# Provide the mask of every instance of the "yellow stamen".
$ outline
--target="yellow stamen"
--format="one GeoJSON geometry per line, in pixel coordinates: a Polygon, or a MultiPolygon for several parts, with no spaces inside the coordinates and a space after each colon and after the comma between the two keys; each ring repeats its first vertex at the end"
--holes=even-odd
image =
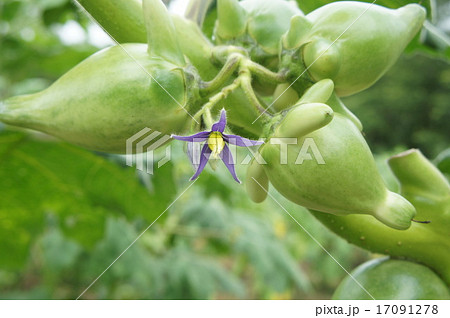
{"type": "Polygon", "coordinates": [[[209,136],[208,141],[208,145],[211,150],[212,150],[212,154],[213,158],[218,158],[220,153],[221,153],[225,145],[225,142],[221,133],[219,132],[213,131],[209,136]]]}

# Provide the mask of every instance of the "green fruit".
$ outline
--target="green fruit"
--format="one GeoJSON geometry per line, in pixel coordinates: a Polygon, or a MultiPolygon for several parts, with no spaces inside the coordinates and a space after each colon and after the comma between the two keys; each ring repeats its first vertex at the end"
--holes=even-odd
{"type": "Polygon", "coordinates": [[[379,258],[367,262],[361,265],[351,273],[353,277],[347,276],[340,284],[333,295],[333,299],[338,300],[366,300],[374,298],[377,300],[423,300],[450,299],[450,295],[449,290],[445,283],[430,269],[423,265],[409,261],[384,258],[379,258]],[[355,281],[355,280],[365,288],[370,294],[363,290],[355,281]]]}
{"type": "Polygon", "coordinates": [[[341,67],[341,56],[339,52],[337,46],[332,45],[332,42],[324,39],[319,39],[321,40],[314,41],[306,45],[303,50],[303,60],[306,66],[309,66],[308,72],[310,73],[315,80],[328,78],[335,79],[341,67]]]}
{"type": "Polygon", "coordinates": [[[250,199],[256,203],[262,202],[267,198],[269,187],[269,181],[267,176],[262,165],[261,165],[254,159],[249,166],[247,170],[246,182],[245,182],[247,194],[249,195],[250,199]]]}
{"type": "MultiPolygon", "coordinates": [[[[272,140],[261,148],[261,154],[267,163],[264,167],[271,183],[283,196],[296,203],[308,208],[337,215],[360,214],[369,214],[390,227],[403,230],[408,228],[415,213],[414,207],[402,197],[387,190],[378,172],[370,150],[357,127],[348,119],[335,112],[333,120],[327,125],[302,137],[297,139],[297,144],[288,144],[285,149],[279,145],[271,144],[272,140]],[[282,158],[287,158],[285,163],[282,158]]],[[[305,125],[299,116],[298,121],[299,126],[305,125]]],[[[292,137],[296,134],[286,133],[285,137],[292,137]]]]}
{"type": "Polygon", "coordinates": [[[415,213],[414,207],[400,195],[387,190],[381,177],[378,172],[371,152],[360,131],[360,127],[346,109],[333,92],[333,82],[327,79],[319,82],[310,87],[300,99],[295,106],[283,114],[284,118],[271,128],[272,138],[259,150],[267,164],[264,168],[270,181],[279,192],[291,201],[308,208],[337,215],[360,214],[369,214],[390,227],[403,230],[408,228],[415,213]]]}
{"type": "Polygon", "coordinates": [[[415,218],[420,221],[430,221],[430,223],[413,223],[408,230],[400,231],[390,228],[365,215],[350,215],[343,217],[312,211],[315,217],[317,218],[331,230],[353,244],[376,253],[408,258],[424,264],[436,271],[445,282],[450,286],[450,239],[450,185],[443,175],[417,150],[411,150],[393,157],[389,163],[401,186],[401,194],[414,205],[417,211],[415,218]]]}
{"type": "Polygon", "coordinates": [[[237,0],[217,0],[217,21],[215,31],[214,31],[219,41],[234,39],[242,36],[246,30],[247,22],[247,14],[244,8],[240,4],[237,0]]]}
{"type": "MultiPolygon", "coordinates": [[[[328,4],[315,10],[304,17],[296,17],[292,22],[289,31],[283,36],[283,46],[289,50],[286,54],[299,55],[304,65],[293,77],[296,78],[306,69],[313,82],[328,78],[334,80],[336,93],[340,96],[347,96],[363,90],[371,86],[394,64],[408,44],[421,28],[425,18],[425,10],[417,4],[410,4],[395,10],[364,2],[340,1],[328,4]],[[292,49],[295,44],[300,52],[292,49]]],[[[298,56],[291,62],[298,63],[298,56]]],[[[287,65],[288,69],[293,67],[287,65]]]]}
{"type": "MultiPolygon", "coordinates": [[[[166,29],[165,23],[159,24],[154,20],[146,18],[147,26],[144,21],[144,14],[142,6],[135,5],[136,0],[131,1],[135,4],[128,5],[128,0],[111,0],[112,7],[111,9],[109,1],[99,0],[83,0],[81,5],[114,37],[119,34],[121,42],[125,42],[138,41],[143,43],[147,41],[147,34],[144,27],[152,28],[152,23],[155,28],[166,29]],[[138,30],[140,31],[125,33],[120,30],[132,30],[138,30]],[[123,8],[123,15],[118,8],[123,8]],[[127,18],[129,16],[135,17],[132,20],[127,18]],[[137,33],[140,36],[136,39],[137,33]]],[[[210,41],[204,36],[200,28],[195,23],[180,16],[175,14],[171,16],[171,20],[175,28],[176,38],[181,51],[185,56],[190,64],[194,66],[203,80],[211,80],[221,69],[212,63],[212,51],[214,47],[210,41]]],[[[228,121],[230,128],[249,138],[256,138],[261,134],[263,127],[262,120],[254,122],[255,118],[259,115],[253,108],[241,106],[248,104],[248,99],[244,93],[240,89],[229,94],[225,100],[217,105],[217,113],[222,107],[227,110],[228,121]]],[[[162,37],[162,46],[164,51],[164,37],[162,37]]],[[[229,84],[234,79],[230,79],[229,84]]]]}
{"type": "Polygon", "coordinates": [[[142,129],[147,127],[167,135],[185,132],[191,120],[188,112],[194,113],[195,100],[198,98],[194,76],[178,66],[157,57],[149,57],[146,44],[126,44],[122,46],[127,53],[119,46],[110,47],[99,52],[86,59],[68,72],[47,89],[36,94],[13,97],[0,104],[0,120],[8,124],[34,129],[44,132],[89,149],[114,153],[124,153],[126,149],[126,140],[142,129]]]}

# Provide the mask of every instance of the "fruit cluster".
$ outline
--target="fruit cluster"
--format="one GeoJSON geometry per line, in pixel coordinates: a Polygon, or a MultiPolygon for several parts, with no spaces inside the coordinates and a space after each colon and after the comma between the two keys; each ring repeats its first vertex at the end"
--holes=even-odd
{"type": "MultiPolygon", "coordinates": [[[[89,149],[113,153],[125,153],[127,139],[146,127],[170,135],[200,134],[206,143],[214,141],[201,155],[220,154],[230,135],[222,134],[225,128],[244,137],[234,135],[242,143],[252,138],[266,141],[258,150],[262,161],[254,159],[248,169],[246,187],[250,198],[256,202],[265,200],[270,182],[285,198],[311,210],[314,215],[332,230],[352,243],[375,252],[414,260],[432,267],[448,284],[450,280],[449,232],[450,224],[450,185],[436,168],[417,151],[410,151],[390,159],[390,165],[402,186],[402,195],[388,191],[377,169],[373,156],[362,134],[362,124],[344,105],[340,97],[355,94],[370,87],[393,65],[425,22],[425,9],[413,3],[394,10],[365,2],[343,1],[328,4],[306,15],[293,2],[280,0],[217,0],[217,18],[212,39],[207,38],[196,23],[177,15],[170,14],[161,0],[143,0],[142,6],[136,1],[114,0],[80,0],[81,5],[116,39],[118,45],[100,51],[76,66],[44,91],[31,95],[12,97],[0,103],[0,120],[8,124],[39,130],[89,149]],[[322,157],[324,165],[312,160],[298,161],[301,145],[312,139],[322,157]],[[226,110],[227,118],[217,122],[226,122],[228,126],[214,130],[213,119],[222,109],[226,110]],[[410,223],[415,218],[430,220],[430,224],[410,223]],[[205,127],[211,127],[211,132],[198,133],[205,127]]],[[[228,166],[237,180],[232,165],[228,166]]]]}

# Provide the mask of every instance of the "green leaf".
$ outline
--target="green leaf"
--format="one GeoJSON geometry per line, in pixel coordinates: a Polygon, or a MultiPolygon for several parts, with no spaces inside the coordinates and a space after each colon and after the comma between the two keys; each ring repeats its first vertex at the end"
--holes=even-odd
{"type": "MultiPolygon", "coordinates": [[[[22,133],[14,132],[2,132],[0,136],[0,192],[2,196],[0,203],[0,243],[3,251],[0,255],[0,267],[13,268],[23,265],[28,256],[30,245],[38,234],[42,233],[46,215],[54,215],[59,222],[63,233],[87,248],[91,247],[103,237],[105,217],[111,215],[125,216],[129,219],[143,219],[147,225],[154,221],[170,203],[174,190],[170,184],[166,185],[167,194],[163,195],[157,191],[150,193],[136,178],[134,168],[123,168],[114,163],[85,150],[67,144],[34,140],[22,133]]],[[[169,164],[158,178],[171,179],[171,168],[169,164]]],[[[163,222],[163,217],[157,222],[163,222]]]]}
{"type": "Polygon", "coordinates": [[[40,242],[40,247],[42,248],[43,266],[48,269],[48,273],[54,275],[58,274],[62,270],[71,268],[75,263],[82,250],[79,244],[76,243],[65,238],[61,232],[57,229],[50,229],[42,238],[40,242]]]}

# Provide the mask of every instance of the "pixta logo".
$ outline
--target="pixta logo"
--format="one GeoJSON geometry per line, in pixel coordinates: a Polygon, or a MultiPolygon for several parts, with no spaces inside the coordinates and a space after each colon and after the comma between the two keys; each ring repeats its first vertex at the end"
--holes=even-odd
{"type": "MultiPolygon", "coordinates": [[[[155,161],[154,154],[154,150],[158,148],[172,138],[168,135],[162,135],[162,133],[157,131],[153,131],[149,128],[146,127],[126,140],[126,165],[131,167],[136,165],[136,169],[145,172],[149,174],[153,174],[153,166],[155,161]]],[[[171,149],[168,145],[165,149],[165,153],[164,157],[159,159],[157,163],[158,168],[159,168],[168,162],[171,157],[171,149]]]]}
{"type": "MultiPolygon", "coordinates": [[[[145,128],[126,140],[126,165],[131,167],[135,166],[137,170],[142,171],[153,175],[155,162],[159,168],[171,160],[171,149],[169,145],[165,147],[165,151],[163,157],[159,156],[156,162],[154,151],[172,138],[168,135],[165,135],[157,131],[153,131],[149,128],[145,128]]],[[[295,165],[301,165],[306,161],[313,160],[319,165],[324,165],[325,162],[317,146],[312,138],[305,138],[302,143],[299,151],[296,155],[295,165]]],[[[297,145],[298,138],[271,138],[267,143],[280,146],[280,151],[279,164],[284,165],[288,164],[288,153],[289,145],[297,145]]],[[[198,142],[188,142],[187,152],[195,169],[199,166],[201,156],[200,148],[203,146],[198,142]]],[[[248,165],[253,158],[261,165],[267,164],[259,152],[247,148],[249,151],[243,159],[237,161],[242,165],[248,165]]],[[[230,147],[231,158],[236,158],[237,158],[236,147],[230,147]]],[[[233,164],[237,163],[233,160],[233,164]]]]}

